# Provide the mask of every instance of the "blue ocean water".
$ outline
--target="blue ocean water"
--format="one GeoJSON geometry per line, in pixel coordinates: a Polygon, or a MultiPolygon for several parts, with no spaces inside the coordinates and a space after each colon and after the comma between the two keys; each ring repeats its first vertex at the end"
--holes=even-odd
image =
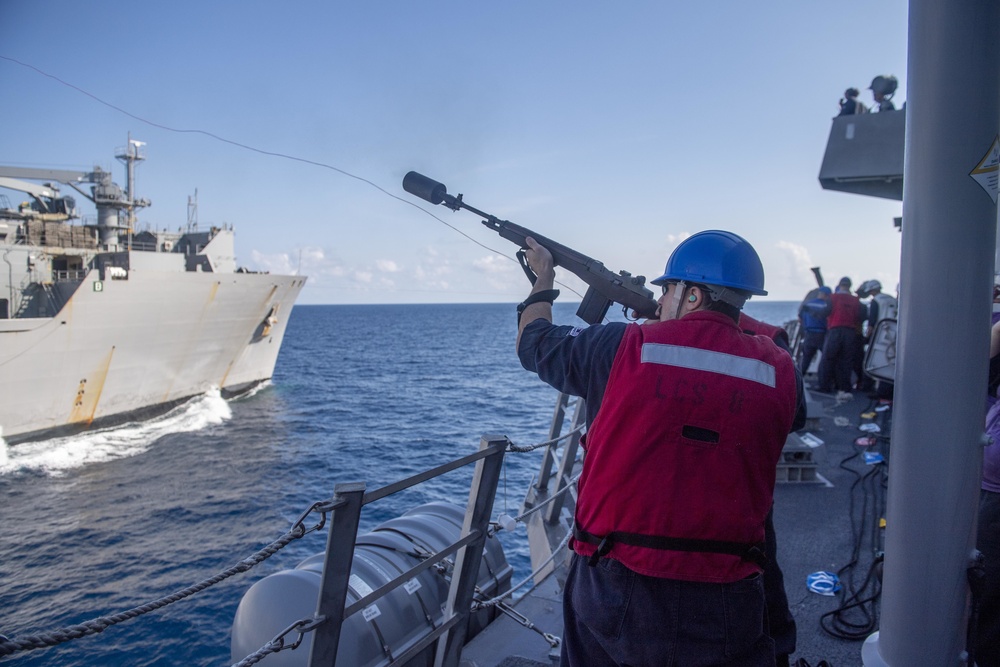
{"type": "MultiPolygon", "coordinates": [[[[0,526],[0,634],[13,638],[37,635],[134,608],[217,574],[284,534],[313,502],[330,498],[337,483],[364,481],[372,490],[477,450],[481,434],[501,433],[520,445],[544,441],[557,394],[521,368],[514,353],[515,317],[510,304],[294,307],[272,383],[252,395],[226,403],[217,395],[202,396],[161,419],[75,437],[9,447],[0,444],[0,526]]],[[[4,658],[10,665],[118,666],[230,664],[229,631],[237,604],[251,584],[269,573],[289,568],[325,547],[324,530],[296,541],[262,564],[184,600],[85,638],[4,658]]],[[[464,503],[472,470],[463,470],[367,507],[361,527],[363,532],[411,507],[433,500],[464,503]]],[[[494,511],[515,514],[542,456],[539,451],[524,455],[508,454],[494,511]]],[[[530,571],[522,530],[501,536],[517,582],[530,571]]],[[[748,314],[779,325],[795,316],[796,302],[749,302],[748,314]]],[[[559,323],[575,323],[575,304],[556,303],[555,318],[559,323]]]]}

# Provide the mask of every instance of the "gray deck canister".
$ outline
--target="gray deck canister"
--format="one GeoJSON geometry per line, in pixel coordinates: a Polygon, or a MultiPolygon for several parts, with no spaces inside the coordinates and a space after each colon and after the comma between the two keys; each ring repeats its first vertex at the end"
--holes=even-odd
{"type": "MultiPolygon", "coordinates": [[[[368,607],[344,620],[336,664],[366,667],[385,665],[442,623],[449,582],[431,568],[368,607]]],[[[348,606],[421,562],[416,553],[433,554],[459,539],[465,510],[451,504],[436,502],[422,505],[380,525],[357,539],[347,601],[348,606]]],[[[255,583],[243,597],[236,612],[232,628],[231,655],[234,663],[256,651],[291,624],[315,614],[325,553],[318,553],[304,560],[294,569],[274,573],[255,583]]],[[[492,597],[509,590],[512,572],[498,540],[490,539],[486,543],[476,585],[485,597],[492,597]]],[[[300,647],[269,655],[266,663],[277,666],[304,665],[308,663],[313,633],[307,633],[300,647]]],[[[496,615],[496,607],[477,611],[471,618],[467,639],[482,630],[496,615]]],[[[433,645],[408,663],[412,666],[433,664],[433,645]]],[[[294,633],[286,639],[294,641],[294,633]]]]}

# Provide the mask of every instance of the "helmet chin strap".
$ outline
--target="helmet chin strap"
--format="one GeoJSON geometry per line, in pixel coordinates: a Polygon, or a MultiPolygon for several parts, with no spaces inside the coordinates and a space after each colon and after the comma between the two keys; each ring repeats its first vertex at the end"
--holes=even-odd
{"type": "Polygon", "coordinates": [[[675,285],[675,289],[669,307],[668,312],[673,312],[673,317],[670,319],[679,319],[681,316],[681,309],[683,305],[683,296],[687,289],[687,285],[685,281],[678,281],[675,285]]]}

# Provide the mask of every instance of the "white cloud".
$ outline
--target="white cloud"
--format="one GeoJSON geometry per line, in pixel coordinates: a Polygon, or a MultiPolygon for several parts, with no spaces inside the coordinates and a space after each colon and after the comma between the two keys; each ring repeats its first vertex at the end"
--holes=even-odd
{"type": "Polygon", "coordinates": [[[347,268],[340,266],[331,266],[322,271],[323,274],[328,275],[334,277],[343,277],[347,275],[347,268]]]}
{"type": "Polygon", "coordinates": [[[265,271],[280,274],[288,274],[292,273],[293,269],[287,253],[264,254],[254,249],[251,253],[252,270],[265,271]]]}
{"type": "Polygon", "coordinates": [[[423,265],[419,265],[414,270],[414,276],[420,280],[429,280],[446,275],[451,274],[451,268],[446,266],[440,266],[434,265],[427,267],[423,265]]]}
{"type": "Polygon", "coordinates": [[[251,268],[283,275],[313,275],[327,272],[331,267],[322,248],[318,247],[305,247],[293,252],[265,253],[255,250],[251,250],[251,268]]]}
{"type": "Polygon", "coordinates": [[[810,276],[813,262],[808,251],[804,246],[787,241],[779,241],[776,245],[779,251],[786,260],[791,276],[797,277],[806,276],[810,276]]]}
{"type": "Polygon", "coordinates": [[[321,262],[325,260],[325,253],[322,247],[306,247],[299,250],[303,261],[316,262],[321,262]]]}
{"type": "Polygon", "coordinates": [[[810,269],[815,265],[808,251],[804,246],[788,241],[780,241],[774,247],[777,253],[768,253],[768,257],[761,257],[765,267],[765,280],[766,288],[772,298],[787,299],[797,299],[816,286],[815,278],[810,269]]]}
{"type": "Polygon", "coordinates": [[[346,262],[332,250],[319,247],[310,247],[275,253],[252,251],[254,268],[284,274],[298,273],[309,278],[302,302],[352,302],[433,300],[486,300],[505,299],[513,301],[529,287],[517,262],[499,255],[487,255],[473,259],[465,253],[456,260],[446,252],[428,248],[426,253],[418,253],[405,263],[385,257],[379,259],[360,257],[357,262],[346,262]]]}
{"type": "Polygon", "coordinates": [[[483,273],[490,274],[513,274],[521,272],[517,263],[513,262],[506,258],[493,254],[473,260],[472,264],[475,269],[483,273]]]}

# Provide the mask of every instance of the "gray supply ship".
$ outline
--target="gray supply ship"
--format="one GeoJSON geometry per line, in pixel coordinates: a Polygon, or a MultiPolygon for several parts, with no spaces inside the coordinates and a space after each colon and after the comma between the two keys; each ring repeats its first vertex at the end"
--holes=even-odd
{"type": "Polygon", "coordinates": [[[15,205],[0,191],[0,434],[10,444],[158,414],[192,397],[217,389],[226,397],[244,392],[271,377],[285,331],[286,319],[306,278],[276,275],[236,268],[233,228],[199,230],[191,215],[197,204],[189,200],[189,222],[185,232],[135,231],[136,210],[151,204],[134,196],[135,165],[144,158],[142,143],[132,140],[115,155],[127,168],[127,188],[123,191],[101,167],[85,172],[0,166],[0,188],[26,193],[32,199],[15,205]],[[97,220],[81,219],[74,198],[60,194],[58,184],[68,185],[96,205],[97,220]]]}

